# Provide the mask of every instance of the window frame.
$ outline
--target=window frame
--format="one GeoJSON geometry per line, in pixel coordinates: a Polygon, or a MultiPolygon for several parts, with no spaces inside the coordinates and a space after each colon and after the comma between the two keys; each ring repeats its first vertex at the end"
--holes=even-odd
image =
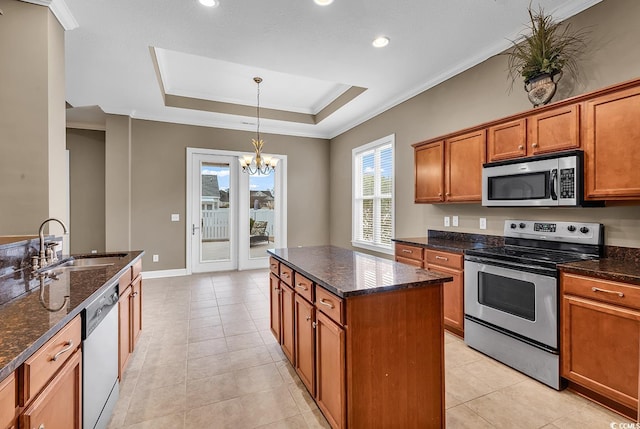
{"type": "MultiPolygon", "coordinates": [[[[375,155],[379,150],[390,146],[391,148],[391,203],[391,211],[392,215],[391,224],[391,239],[395,238],[395,134],[392,134],[352,149],[352,231],[351,244],[353,247],[362,248],[371,251],[392,255],[394,254],[394,244],[392,241],[387,245],[373,241],[364,241],[359,238],[362,227],[361,221],[360,205],[362,200],[365,199],[362,195],[361,185],[362,181],[361,160],[362,155],[373,151],[375,155]]],[[[384,198],[389,198],[386,194],[384,196],[380,193],[381,175],[379,170],[380,166],[380,157],[374,155],[374,190],[373,194],[374,208],[374,238],[380,234],[375,231],[380,230],[380,201],[384,198]]]]}

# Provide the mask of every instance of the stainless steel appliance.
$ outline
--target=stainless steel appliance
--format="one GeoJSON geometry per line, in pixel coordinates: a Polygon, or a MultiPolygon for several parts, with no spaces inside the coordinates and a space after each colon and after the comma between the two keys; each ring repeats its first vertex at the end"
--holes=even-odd
{"type": "Polygon", "coordinates": [[[118,283],[110,287],[83,310],[83,429],[105,429],[108,424],[119,395],[118,370],[118,283]]]}
{"type": "Polygon", "coordinates": [[[584,205],[583,196],[583,151],[569,151],[515,160],[503,161],[484,164],[482,172],[482,206],[577,206],[584,205]]]}
{"type": "Polygon", "coordinates": [[[557,264],[595,258],[602,254],[604,226],[596,223],[524,221],[520,220],[507,220],[504,227],[505,245],[501,247],[469,250],[465,252],[464,276],[465,340],[466,344],[558,390],[561,389],[559,359],[559,292],[557,264]]]}

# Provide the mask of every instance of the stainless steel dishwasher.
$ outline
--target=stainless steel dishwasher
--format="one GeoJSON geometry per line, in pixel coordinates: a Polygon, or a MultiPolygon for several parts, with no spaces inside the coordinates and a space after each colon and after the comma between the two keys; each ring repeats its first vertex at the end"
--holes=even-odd
{"type": "Polygon", "coordinates": [[[83,384],[82,388],[83,404],[83,429],[106,429],[119,395],[118,370],[118,286],[116,282],[84,309],[83,314],[83,384]]]}

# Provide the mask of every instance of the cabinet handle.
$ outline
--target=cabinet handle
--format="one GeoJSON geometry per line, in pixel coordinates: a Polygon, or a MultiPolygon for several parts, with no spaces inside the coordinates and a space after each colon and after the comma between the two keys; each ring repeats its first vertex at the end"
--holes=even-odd
{"type": "Polygon", "coordinates": [[[282,272],[282,277],[290,278],[288,277],[290,277],[289,273],[285,272],[283,274],[282,272]]]}
{"type": "Polygon", "coordinates": [[[539,146],[538,143],[533,143],[532,146],[533,148],[537,148],[539,146]]]}
{"type": "Polygon", "coordinates": [[[519,150],[523,150],[524,148],[524,146],[523,145],[519,145],[518,148],[519,150]]]}
{"type": "Polygon", "coordinates": [[[441,192],[437,194],[439,195],[437,196],[440,196],[441,198],[442,194],[441,192]]]}
{"type": "Polygon", "coordinates": [[[412,254],[413,252],[412,250],[404,249],[402,249],[403,254],[404,253],[407,253],[412,254]]]}
{"type": "Polygon", "coordinates": [[[277,264],[272,264],[270,265],[272,269],[276,269],[277,268],[277,264]]]}
{"type": "Polygon", "coordinates": [[[309,290],[308,289],[303,283],[297,283],[296,287],[297,287],[305,291],[309,290]]]}
{"type": "Polygon", "coordinates": [[[444,257],[437,255],[436,254],[435,259],[441,260],[448,261],[448,258],[446,257],[444,257]]]}
{"type": "Polygon", "coordinates": [[[135,297],[140,293],[137,291],[135,292],[130,296],[135,297]]]}
{"type": "Polygon", "coordinates": [[[61,350],[57,353],[51,358],[51,361],[58,361],[56,360],[60,357],[59,356],[72,349],[74,344],[72,340],[68,340],[65,344],[66,347],[61,350]]]}
{"type": "Polygon", "coordinates": [[[608,290],[595,287],[593,287],[591,288],[593,292],[602,292],[612,294],[617,294],[620,298],[624,297],[624,293],[621,292],[608,290]]]}
{"type": "Polygon", "coordinates": [[[310,321],[311,319],[310,315],[306,316],[306,321],[310,321]]]}
{"type": "Polygon", "coordinates": [[[448,196],[452,195],[448,192],[444,195],[448,196]]]}
{"type": "Polygon", "coordinates": [[[312,327],[314,330],[317,326],[317,323],[316,322],[312,322],[312,327]]]}
{"type": "Polygon", "coordinates": [[[320,304],[324,305],[332,309],[336,307],[330,302],[325,301],[323,298],[319,300],[320,304]]]}
{"type": "Polygon", "coordinates": [[[41,424],[38,429],[45,429],[45,425],[43,424],[41,424]]]}

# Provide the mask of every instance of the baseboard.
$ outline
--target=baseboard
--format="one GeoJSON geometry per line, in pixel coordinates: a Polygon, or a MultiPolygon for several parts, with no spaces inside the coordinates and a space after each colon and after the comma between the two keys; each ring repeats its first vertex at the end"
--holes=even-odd
{"type": "Polygon", "coordinates": [[[184,276],[188,274],[186,269],[174,269],[170,270],[145,271],[142,272],[143,279],[159,278],[172,277],[180,276],[184,276]]]}

